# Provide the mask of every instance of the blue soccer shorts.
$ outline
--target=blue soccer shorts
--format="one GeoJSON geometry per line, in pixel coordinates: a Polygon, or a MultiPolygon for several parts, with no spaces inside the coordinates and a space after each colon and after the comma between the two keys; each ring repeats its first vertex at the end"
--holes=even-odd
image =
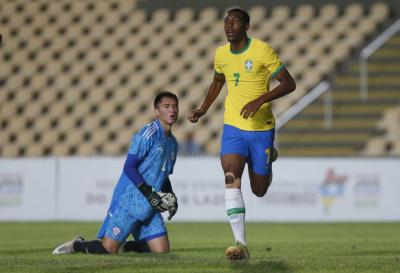
{"type": "Polygon", "coordinates": [[[104,237],[108,237],[112,239],[120,242],[124,242],[128,237],[131,233],[136,241],[148,241],[158,237],[167,236],[167,232],[165,224],[163,219],[160,213],[155,213],[145,221],[141,221],[134,218],[130,215],[120,211],[118,213],[112,214],[109,211],[106,218],[104,221],[102,226],[97,234],[97,238],[101,239],[104,237]]]}
{"type": "Polygon", "coordinates": [[[221,142],[221,146],[220,155],[221,157],[228,154],[239,154],[246,157],[253,171],[260,175],[267,175],[271,173],[272,161],[271,155],[273,147],[275,134],[275,129],[263,131],[248,131],[242,130],[230,125],[224,124],[221,142]]]}

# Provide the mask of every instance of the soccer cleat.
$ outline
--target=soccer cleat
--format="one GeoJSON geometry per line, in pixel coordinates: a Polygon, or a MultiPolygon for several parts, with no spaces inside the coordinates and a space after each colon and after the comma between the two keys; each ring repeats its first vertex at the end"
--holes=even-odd
{"type": "Polygon", "coordinates": [[[278,151],[274,146],[272,149],[271,156],[271,161],[272,159],[271,163],[272,162],[276,161],[278,157],[278,151]]]}
{"type": "Polygon", "coordinates": [[[233,261],[234,260],[246,260],[250,258],[249,252],[247,246],[243,244],[238,241],[236,245],[236,246],[229,247],[227,248],[225,253],[228,259],[233,261]]]}
{"type": "Polygon", "coordinates": [[[74,253],[73,244],[77,241],[84,241],[85,239],[79,235],[72,240],[64,243],[60,245],[53,249],[52,254],[57,254],[55,255],[62,254],[67,254],[74,253]]]}

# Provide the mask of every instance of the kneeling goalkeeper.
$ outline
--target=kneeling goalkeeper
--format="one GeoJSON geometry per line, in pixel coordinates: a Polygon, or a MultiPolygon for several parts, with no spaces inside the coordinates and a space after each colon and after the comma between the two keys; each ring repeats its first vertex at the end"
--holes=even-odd
{"type": "Polygon", "coordinates": [[[155,97],[154,104],[156,120],[144,126],[138,133],[133,136],[123,171],[115,188],[110,206],[106,217],[97,235],[100,240],[85,241],[82,237],[78,237],[55,248],[52,254],[65,254],[77,252],[100,254],[114,254],[120,252],[151,252],[164,253],[170,250],[169,240],[165,224],[160,212],[169,211],[169,220],[174,216],[178,208],[177,200],[168,177],[173,171],[178,148],[177,142],[171,131],[172,125],[176,122],[179,110],[177,96],[169,92],[162,92],[155,97]],[[131,233],[135,241],[125,241],[131,233]],[[161,198],[165,195],[169,198],[161,198]]]}

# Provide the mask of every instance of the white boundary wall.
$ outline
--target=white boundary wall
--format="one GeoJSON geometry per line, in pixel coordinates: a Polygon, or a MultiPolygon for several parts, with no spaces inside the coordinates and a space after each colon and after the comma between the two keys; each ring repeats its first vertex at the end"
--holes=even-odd
{"type": "MultiPolygon", "coordinates": [[[[280,158],[274,165],[274,180],[266,196],[260,199],[251,193],[247,171],[243,174],[242,184],[246,208],[246,219],[252,221],[400,221],[400,159],[322,158],[280,158]]],[[[88,158],[68,158],[26,159],[0,159],[0,221],[75,220],[83,221],[102,220],[109,204],[114,186],[119,177],[125,158],[112,158],[108,157],[88,158]]],[[[179,210],[174,219],[178,221],[227,221],[224,203],[224,178],[218,158],[211,157],[195,158],[181,158],[177,162],[171,180],[180,204],[179,210]]]]}

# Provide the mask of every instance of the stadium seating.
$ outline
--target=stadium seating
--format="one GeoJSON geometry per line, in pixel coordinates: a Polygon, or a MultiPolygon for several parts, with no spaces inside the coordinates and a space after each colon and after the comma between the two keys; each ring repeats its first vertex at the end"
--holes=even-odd
{"type": "Polygon", "coordinates": [[[285,154],[323,156],[327,154],[335,156],[399,156],[400,117],[399,113],[400,95],[399,91],[400,81],[400,53],[398,49],[400,45],[400,35],[396,35],[387,42],[371,56],[368,64],[369,76],[369,89],[368,100],[364,102],[360,99],[359,78],[359,65],[357,60],[350,62],[348,70],[338,74],[333,81],[332,93],[333,123],[332,128],[325,128],[323,116],[323,97],[317,100],[284,127],[279,133],[279,144],[281,152],[285,154]]]}
{"type": "MultiPolygon", "coordinates": [[[[195,140],[203,145],[208,154],[217,156],[221,124],[223,117],[223,94],[218,98],[206,117],[195,127],[184,120],[187,113],[202,101],[213,75],[213,54],[218,45],[225,43],[221,10],[211,6],[198,10],[188,7],[173,9],[164,8],[151,12],[137,7],[136,1],[22,1],[2,1],[0,11],[0,26],[4,37],[1,45],[0,88],[0,153],[2,157],[63,155],[120,155],[125,153],[130,139],[130,135],[153,118],[152,100],[156,93],[162,90],[172,90],[180,96],[181,116],[175,129],[178,140],[182,140],[187,131],[194,131],[195,140]]],[[[268,41],[277,51],[297,81],[297,92],[273,103],[274,112],[278,116],[327,76],[332,74],[338,65],[342,63],[389,19],[389,7],[383,1],[369,6],[351,2],[344,7],[331,3],[316,7],[307,3],[294,7],[286,5],[266,6],[258,4],[248,9],[252,19],[250,35],[268,41]]],[[[286,155],[303,155],[284,148],[285,131],[280,132],[280,142],[286,155]]],[[[354,81],[347,78],[337,79],[338,85],[354,81]]],[[[288,124],[289,130],[299,125],[288,124]]],[[[329,156],[330,149],[321,151],[329,156]]],[[[368,123],[364,126],[376,126],[368,123]]]]}
{"type": "Polygon", "coordinates": [[[400,155],[400,104],[399,106],[391,108],[385,111],[383,118],[379,121],[378,125],[378,129],[383,131],[382,135],[370,139],[367,144],[363,152],[364,155],[371,156],[377,156],[400,155]]]}

